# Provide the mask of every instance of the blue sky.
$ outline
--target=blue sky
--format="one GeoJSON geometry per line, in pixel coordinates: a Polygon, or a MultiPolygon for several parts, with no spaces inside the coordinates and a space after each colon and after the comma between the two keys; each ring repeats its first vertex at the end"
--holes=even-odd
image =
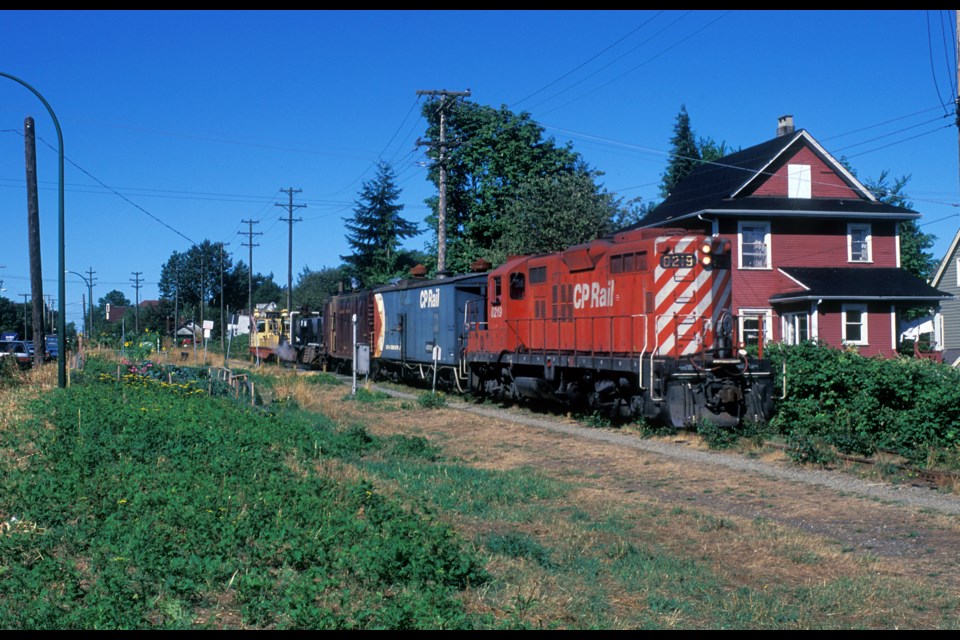
{"type": "MultiPolygon", "coordinates": [[[[421,90],[469,91],[475,103],[527,112],[559,143],[570,141],[591,167],[604,172],[604,188],[621,197],[657,200],[676,115],[685,104],[695,133],[739,149],[774,138],[778,116],[789,114],[833,155],[847,158],[861,178],[911,176],[907,189],[925,232],[937,235],[935,254],[940,258],[960,225],[959,137],[950,112],[956,91],[955,15],[950,11],[0,11],[0,70],[32,85],[53,108],[64,134],[66,268],[84,273],[94,270],[94,300],[117,288],[133,301],[135,273],[139,272],[141,300],[156,298],[161,267],[171,255],[201,241],[225,242],[234,260],[250,261],[244,220],[257,220],[252,268],[286,286],[288,256],[287,189],[297,189],[292,274],[337,265],[347,249],[343,219],[350,215],[363,181],[373,178],[378,158],[389,162],[397,175],[405,217],[419,223],[429,213],[423,200],[435,193],[426,176],[421,90]]],[[[44,294],[57,297],[57,139],[52,120],[37,97],[16,82],[0,76],[0,213],[5,241],[0,257],[1,295],[22,303],[29,284],[23,126],[28,115],[36,121],[44,294]]],[[[81,324],[84,281],[67,276],[66,319],[81,324]]],[[[421,249],[429,236],[426,232],[407,244],[421,249]]]]}

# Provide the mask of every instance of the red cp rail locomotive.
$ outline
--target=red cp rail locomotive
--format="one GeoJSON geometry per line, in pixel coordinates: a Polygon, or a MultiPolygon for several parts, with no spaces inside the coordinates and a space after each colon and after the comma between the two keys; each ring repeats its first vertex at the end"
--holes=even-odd
{"type": "Polygon", "coordinates": [[[732,426],[746,419],[767,420],[772,408],[772,378],[768,360],[749,357],[736,337],[737,322],[730,309],[731,291],[730,240],[683,231],[634,229],[550,254],[513,257],[488,274],[486,301],[486,312],[465,310],[464,318],[479,317],[486,320],[469,323],[463,357],[472,392],[494,398],[551,399],[616,415],[641,416],[680,428],[707,419],[721,426],[732,426]]]}

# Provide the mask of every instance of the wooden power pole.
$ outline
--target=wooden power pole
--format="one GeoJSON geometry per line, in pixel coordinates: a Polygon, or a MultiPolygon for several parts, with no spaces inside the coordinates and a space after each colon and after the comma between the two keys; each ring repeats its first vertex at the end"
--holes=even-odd
{"type": "MultiPolygon", "coordinates": [[[[32,338],[34,342],[34,363],[39,366],[43,363],[45,352],[45,338],[44,334],[42,278],[39,219],[37,187],[35,130],[33,117],[26,117],[24,124],[26,171],[30,273],[31,284],[33,333],[32,338]]],[[[60,354],[60,358],[66,358],[65,354],[60,354]]],[[[25,327],[25,340],[27,339],[25,327]]]]}
{"type": "Polygon", "coordinates": [[[294,193],[301,193],[300,189],[280,189],[289,195],[289,204],[285,205],[277,203],[276,206],[287,207],[289,216],[288,218],[281,218],[280,220],[288,223],[289,227],[288,260],[287,299],[286,308],[288,312],[292,311],[292,258],[293,236],[293,223],[302,221],[302,218],[293,218],[293,212],[295,208],[303,208],[307,205],[293,203],[293,197],[294,193]]]}
{"type": "Polygon", "coordinates": [[[417,95],[439,96],[439,141],[423,141],[418,139],[417,146],[424,145],[436,148],[438,155],[437,165],[439,169],[438,234],[438,244],[437,267],[438,272],[444,272],[446,268],[446,155],[448,144],[445,133],[445,124],[446,110],[452,102],[449,98],[464,97],[469,97],[471,93],[469,89],[459,92],[443,90],[418,90],[417,95]]]}

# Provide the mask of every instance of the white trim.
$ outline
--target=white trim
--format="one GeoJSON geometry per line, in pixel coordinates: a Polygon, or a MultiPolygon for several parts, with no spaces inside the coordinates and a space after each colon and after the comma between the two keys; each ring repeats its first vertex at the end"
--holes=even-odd
{"type": "Polygon", "coordinates": [[[943,324],[942,312],[939,309],[934,312],[934,333],[936,344],[935,351],[943,351],[944,347],[943,324]]]}
{"type": "Polygon", "coordinates": [[[744,340],[744,319],[748,317],[753,318],[763,317],[764,339],[764,345],[773,341],[773,326],[772,309],[768,308],[740,308],[737,315],[738,327],[738,335],[742,343],[744,340]]]}
{"type": "Polygon", "coordinates": [[[810,334],[810,339],[814,341],[819,340],[819,307],[820,301],[811,302],[810,315],[811,313],[810,334]]]}
{"type": "Polygon", "coordinates": [[[849,263],[873,263],[872,238],[872,225],[869,223],[856,222],[847,224],[847,258],[849,263]],[[867,255],[866,259],[854,259],[853,250],[853,234],[856,229],[866,230],[865,240],[865,251],[867,255]]]}
{"type": "Polygon", "coordinates": [[[901,268],[901,253],[900,230],[900,222],[895,222],[894,234],[895,246],[896,268],[901,268]]]}
{"type": "Polygon", "coordinates": [[[863,304],[841,304],[841,337],[843,344],[856,345],[864,346],[869,344],[868,327],[868,318],[867,305],[863,304]],[[861,329],[859,340],[848,340],[847,335],[847,315],[848,311],[859,311],[861,315],[859,325],[861,329]]]}
{"type": "Polygon", "coordinates": [[[778,270],[781,274],[789,279],[808,292],[811,288],[809,287],[798,280],[794,277],[784,271],[783,268],[778,268],[778,270]]]}
{"type": "Polygon", "coordinates": [[[772,244],[771,223],[768,221],[741,221],[738,221],[737,237],[738,239],[738,268],[746,270],[763,270],[772,268],[772,244]],[[744,226],[755,227],[761,227],[764,229],[765,265],[760,267],[754,266],[744,266],[743,261],[743,230],[744,226]]]}
{"type": "Polygon", "coordinates": [[[785,312],[781,314],[781,341],[787,344],[797,344],[811,340],[810,329],[810,315],[808,310],[785,312]],[[801,339],[798,330],[798,323],[800,318],[804,318],[806,325],[806,337],[801,339]]]}
{"type": "Polygon", "coordinates": [[[891,348],[893,353],[896,354],[898,333],[897,330],[896,307],[892,304],[890,307],[890,321],[891,343],[891,348]]]}

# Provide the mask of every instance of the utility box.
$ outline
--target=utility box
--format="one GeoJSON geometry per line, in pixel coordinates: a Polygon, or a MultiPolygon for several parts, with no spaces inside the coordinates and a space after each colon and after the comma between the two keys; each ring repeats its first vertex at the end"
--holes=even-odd
{"type": "Polygon", "coordinates": [[[355,365],[356,363],[356,373],[359,375],[366,375],[369,373],[370,363],[370,346],[367,344],[358,344],[355,365]]]}

